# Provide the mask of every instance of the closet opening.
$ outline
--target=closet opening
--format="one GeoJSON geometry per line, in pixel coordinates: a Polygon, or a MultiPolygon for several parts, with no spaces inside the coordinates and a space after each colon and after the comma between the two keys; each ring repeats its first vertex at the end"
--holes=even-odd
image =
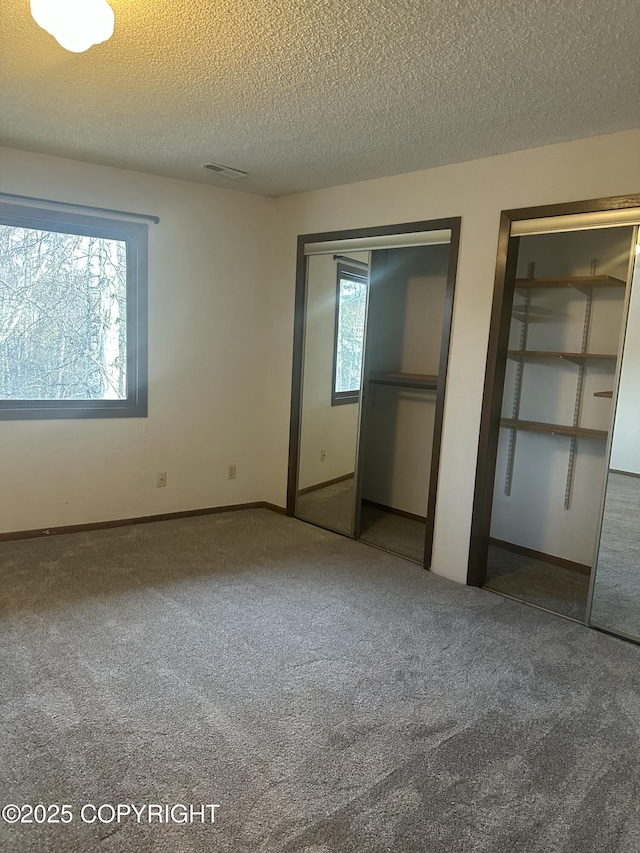
{"type": "MultiPolygon", "coordinates": [[[[588,623],[607,476],[616,397],[640,214],[640,196],[503,212],[502,217],[483,406],[472,527],[468,582],[583,623],[588,623]]],[[[640,573],[637,588],[640,608],[640,573]]]]}
{"type": "Polygon", "coordinates": [[[287,514],[430,567],[445,390],[460,226],[459,218],[366,229],[299,236],[287,514]]]}

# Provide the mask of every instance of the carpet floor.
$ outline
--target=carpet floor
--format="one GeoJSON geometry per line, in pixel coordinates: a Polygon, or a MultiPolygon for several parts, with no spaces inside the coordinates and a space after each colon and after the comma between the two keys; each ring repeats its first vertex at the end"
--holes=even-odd
{"type": "Polygon", "coordinates": [[[9,853],[217,851],[230,853],[636,853],[640,848],[640,647],[489,593],[448,582],[404,560],[312,526],[262,509],[0,544],[0,673],[0,803],[70,803],[75,819],[67,825],[0,824],[0,849],[9,853]],[[146,822],[82,823],[81,805],[219,803],[215,825],[146,822]]]}
{"type": "Polygon", "coordinates": [[[512,596],[525,602],[543,607],[555,612],[581,621],[585,619],[589,587],[589,576],[584,574],[517,553],[507,549],[491,545],[489,549],[487,564],[487,577],[485,588],[512,596]]]}
{"type": "Polygon", "coordinates": [[[377,507],[363,503],[361,510],[361,540],[399,555],[423,565],[424,559],[426,528],[425,523],[385,511],[377,507]]]}
{"type": "MultiPolygon", "coordinates": [[[[412,560],[422,565],[424,561],[425,539],[425,523],[399,516],[363,502],[361,510],[360,538],[364,541],[412,560]]],[[[298,496],[296,517],[347,535],[352,535],[355,486],[354,479],[348,479],[298,496]]]]}
{"type": "Polygon", "coordinates": [[[296,513],[297,517],[349,536],[353,535],[353,518],[355,494],[355,482],[353,477],[343,481],[326,486],[298,496],[296,513]]]}

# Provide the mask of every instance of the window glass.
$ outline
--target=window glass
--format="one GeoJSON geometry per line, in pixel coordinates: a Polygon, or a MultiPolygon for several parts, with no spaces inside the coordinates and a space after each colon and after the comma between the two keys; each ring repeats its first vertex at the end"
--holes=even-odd
{"type": "Polygon", "coordinates": [[[131,416],[146,416],[146,225],[43,210],[22,210],[11,205],[0,204],[0,418],[131,416]]]}
{"type": "Polygon", "coordinates": [[[104,238],[0,225],[0,331],[4,369],[0,373],[0,397],[9,400],[70,400],[125,399],[127,395],[126,374],[126,242],[104,238]]]}
{"type": "Polygon", "coordinates": [[[334,395],[344,394],[357,395],[360,389],[362,368],[365,317],[367,293],[367,283],[365,278],[339,268],[336,345],[336,361],[334,395]]]}

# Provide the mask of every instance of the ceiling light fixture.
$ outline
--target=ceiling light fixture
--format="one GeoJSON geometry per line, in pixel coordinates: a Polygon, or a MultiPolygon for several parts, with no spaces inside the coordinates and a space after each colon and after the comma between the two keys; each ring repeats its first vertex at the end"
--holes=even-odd
{"type": "Polygon", "coordinates": [[[31,0],[31,13],[37,24],[53,36],[63,48],[71,52],[80,53],[86,51],[92,46],[106,41],[113,35],[115,18],[113,10],[105,0],[31,0]]]}

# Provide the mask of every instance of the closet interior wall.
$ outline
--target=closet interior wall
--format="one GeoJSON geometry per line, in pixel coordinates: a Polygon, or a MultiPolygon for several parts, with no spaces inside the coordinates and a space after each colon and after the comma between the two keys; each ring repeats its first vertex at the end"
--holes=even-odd
{"type": "Polygon", "coordinates": [[[426,518],[434,428],[436,397],[449,253],[447,244],[406,249],[390,249],[372,252],[368,317],[366,373],[367,389],[362,434],[362,500],[387,509],[403,511],[422,519],[426,518]]]}

